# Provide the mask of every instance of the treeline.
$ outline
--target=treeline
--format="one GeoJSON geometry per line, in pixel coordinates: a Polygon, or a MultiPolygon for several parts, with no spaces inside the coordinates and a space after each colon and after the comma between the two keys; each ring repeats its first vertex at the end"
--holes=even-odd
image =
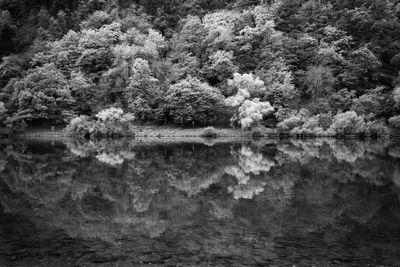
{"type": "Polygon", "coordinates": [[[361,0],[357,1],[295,0],[258,1],[251,0],[139,1],[118,0],[64,1],[16,1],[2,0],[0,4],[0,33],[3,58],[0,67],[0,122],[15,129],[22,129],[28,125],[45,123],[66,124],[77,116],[93,117],[103,110],[107,114],[113,110],[123,111],[134,116],[136,121],[190,125],[239,125],[244,128],[250,128],[260,124],[298,133],[315,133],[335,128],[336,133],[387,132],[384,128],[388,122],[395,127],[400,127],[400,80],[398,74],[400,62],[400,0],[361,0]]]}

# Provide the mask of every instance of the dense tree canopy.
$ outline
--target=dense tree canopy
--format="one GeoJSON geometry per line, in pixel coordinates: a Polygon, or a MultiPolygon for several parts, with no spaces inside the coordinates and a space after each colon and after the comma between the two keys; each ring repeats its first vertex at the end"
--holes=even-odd
{"type": "Polygon", "coordinates": [[[322,114],[336,115],[342,112],[352,111],[370,121],[389,119],[400,115],[397,88],[400,84],[400,2],[396,0],[370,0],[348,1],[318,0],[272,0],[268,1],[248,0],[166,1],[116,0],[64,1],[48,0],[20,1],[0,0],[0,100],[4,105],[2,119],[11,126],[17,123],[33,123],[44,120],[61,123],[76,115],[93,115],[103,109],[115,107],[134,114],[137,120],[148,122],[169,122],[181,124],[227,124],[230,118],[217,110],[229,110],[235,123],[240,121],[240,108],[244,102],[251,103],[271,104],[275,111],[255,121],[264,125],[267,117],[274,116],[278,123],[284,118],[279,114],[296,114],[301,108],[309,110],[313,115],[322,114]]]}

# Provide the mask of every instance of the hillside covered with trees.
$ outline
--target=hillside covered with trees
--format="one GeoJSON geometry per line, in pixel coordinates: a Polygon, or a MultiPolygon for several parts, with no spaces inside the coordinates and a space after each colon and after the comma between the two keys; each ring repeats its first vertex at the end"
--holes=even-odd
{"type": "Polygon", "coordinates": [[[289,132],[308,133],[333,132],[337,134],[356,133],[370,133],[379,135],[387,131],[386,125],[400,129],[400,0],[231,0],[71,0],[0,0],[0,124],[17,130],[34,125],[66,125],[73,119],[73,123],[85,124],[91,121],[108,121],[112,118],[126,122],[196,126],[216,125],[249,128],[262,125],[289,132]]]}

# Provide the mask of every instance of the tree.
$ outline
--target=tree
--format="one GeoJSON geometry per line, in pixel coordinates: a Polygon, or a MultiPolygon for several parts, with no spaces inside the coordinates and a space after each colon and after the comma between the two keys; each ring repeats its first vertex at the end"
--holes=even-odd
{"type": "MultiPolygon", "coordinates": [[[[249,117],[244,122],[247,126],[249,121],[256,122],[258,118],[264,114],[263,111],[266,106],[263,101],[259,103],[259,97],[264,97],[265,95],[266,89],[262,80],[252,74],[242,74],[235,73],[233,79],[228,81],[228,85],[234,93],[236,90],[236,94],[230,97],[225,100],[226,105],[234,108],[235,112],[231,118],[231,125],[233,126],[237,123],[241,124],[241,120],[245,117],[249,117]],[[251,106],[255,108],[256,113],[254,119],[251,119],[251,115],[247,114],[253,110],[251,106]],[[240,115],[241,111],[241,107],[245,102],[247,103],[245,109],[242,110],[243,115],[240,115]],[[250,100],[254,98],[255,102],[251,101],[246,102],[246,100],[250,100]]],[[[269,102],[267,102],[269,106],[269,102]]]]}
{"type": "Polygon", "coordinates": [[[262,122],[263,117],[274,111],[274,109],[270,104],[269,102],[260,102],[260,101],[258,98],[251,100],[245,100],[241,106],[239,108],[239,122],[242,128],[245,129],[256,126],[261,120],[262,122]]]}
{"type": "Polygon", "coordinates": [[[345,112],[349,110],[352,104],[355,97],[355,92],[353,91],[349,91],[349,90],[345,88],[331,94],[329,98],[329,105],[333,111],[340,111],[345,112]]]}
{"type": "Polygon", "coordinates": [[[92,14],[84,21],[80,24],[81,28],[86,29],[99,29],[103,26],[109,24],[111,24],[114,19],[110,14],[104,11],[100,10],[101,11],[96,11],[92,14]]]}
{"type": "Polygon", "coordinates": [[[68,27],[67,14],[63,11],[59,11],[55,19],[53,16],[50,20],[49,30],[48,28],[49,33],[53,38],[57,40],[62,38],[64,35],[64,34],[68,32],[68,27]]]}
{"type": "Polygon", "coordinates": [[[77,62],[77,64],[82,72],[95,74],[99,72],[103,72],[105,71],[111,66],[112,62],[112,52],[107,48],[100,48],[96,49],[85,49],[80,57],[77,62]]]}
{"type": "Polygon", "coordinates": [[[201,73],[200,70],[200,63],[197,57],[193,56],[193,55],[186,52],[183,52],[180,56],[180,57],[176,59],[177,63],[173,64],[173,80],[179,80],[184,79],[189,76],[195,77],[199,77],[201,73]]]}
{"type": "Polygon", "coordinates": [[[203,24],[200,18],[196,16],[188,16],[180,21],[181,26],[179,31],[173,35],[171,42],[171,46],[172,50],[170,55],[173,60],[180,57],[182,53],[188,53],[198,58],[202,57],[201,56],[202,48],[202,43],[204,38],[205,32],[203,24]]]}
{"type": "Polygon", "coordinates": [[[32,59],[32,63],[36,66],[41,66],[50,63],[54,63],[58,69],[62,71],[64,75],[68,77],[72,71],[76,69],[76,64],[78,60],[81,56],[85,48],[80,46],[79,45],[80,38],[80,34],[76,32],[71,30],[66,34],[60,40],[50,43],[49,50],[40,53],[36,53],[32,59]]]}
{"type": "Polygon", "coordinates": [[[211,55],[203,70],[204,75],[207,79],[211,85],[214,85],[225,81],[233,76],[233,73],[236,73],[238,71],[238,67],[234,65],[233,60],[233,53],[224,51],[218,50],[211,55]]]}
{"type": "Polygon", "coordinates": [[[395,117],[391,117],[389,120],[390,125],[398,129],[400,129],[400,116],[393,116],[395,117]]]}
{"type": "Polygon", "coordinates": [[[244,98],[254,98],[256,97],[261,98],[265,96],[266,90],[264,82],[258,77],[251,73],[245,74],[234,73],[233,78],[228,80],[228,86],[230,87],[231,91],[243,96],[247,95],[249,96],[244,98]]]}
{"type": "Polygon", "coordinates": [[[265,94],[263,99],[269,101],[273,105],[279,107],[290,107],[295,108],[300,98],[300,93],[293,83],[293,77],[291,72],[286,64],[281,60],[277,60],[279,61],[274,62],[269,69],[261,69],[258,74],[265,84],[266,90],[265,94]]]}
{"type": "Polygon", "coordinates": [[[205,125],[217,123],[222,117],[225,111],[225,107],[223,101],[223,97],[218,90],[202,82],[196,78],[189,77],[176,84],[172,85],[167,92],[166,101],[166,105],[169,115],[175,123],[186,125],[205,125]]]}
{"type": "Polygon", "coordinates": [[[73,116],[72,105],[74,101],[71,94],[68,82],[64,75],[56,68],[54,64],[47,64],[42,67],[38,67],[29,71],[25,77],[15,83],[14,88],[14,97],[13,101],[18,108],[18,112],[12,116],[10,123],[17,123],[23,121],[48,120],[58,123],[67,122],[73,116]]]}
{"type": "Polygon", "coordinates": [[[6,110],[5,106],[3,102],[0,102],[0,126],[6,118],[7,114],[7,108],[6,110]]]}
{"type": "Polygon", "coordinates": [[[340,82],[346,87],[350,89],[357,90],[357,92],[362,93],[362,89],[366,89],[370,88],[375,85],[373,83],[377,81],[378,77],[377,71],[382,65],[378,58],[374,54],[373,52],[366,47],[362,47],[350,53],[349,58],[345,65],[344,71],[339,76],[340,82]]]}
{"type": "Polygon", "coordinates": [[[91,114],[102,101],[101,101],[104,96],[104,92],[99,91],[99,87],[92,83],[83,73],[79,72],[73,72],[69,81],[69,83],[71,94],[75,102],[75,109],[76,113],[81,114],[91,114]]]}
{"type": "Polygon", "coordinates": [[[37,22],[38,26],[44,29],[47,29],[48,25],[49,27],[50,19],[50,15],[47,9],[43,6],[42,6],[38,14],[37,15],[37,22]]]}
{"type": "Polygon", "coordinates": [[[26,55],[22,54],[23,55],[13,55],[5,57],[4,57],[2,62],[0,65],[0,88],[4,87],[10,80],[14,78],[18,78],[22,77],[29,65],[28,63],[30,58],[26,55]]]}
{"type": "Polygon", "coordinates": [[[378,116],[383,112],[384,112],[385,99],[385,95],[383,92],[384,88],[383,87],[379,87],[372,90],[366,91],[368,92],[353,100],[353,104],[350,110],[354,110],[357,114],[362,115],[363,115],[369,118],[373,118],[378,116]]]}
{"type": "Polygon", "coordinates": [[[352,111],[348,111],[348,112],[338,114],[334,117],[333,122],[329,130],[337,134],[337,135],[356,134],[360,134],[364,133],[365,129],[365,122],[363,117],[362,116],[358,116],[356,112],[352,111]]]}
{"type": "Polygon", "coordinates": [[[223,10],[221,11],[215,12],[204,16],[203,21],[204,28],[206,35],[204,39],[204,43],[207,48],[210,54],[215,51],[220,50],[228,50],[230,48],[235,46],[235,37],[236,23],[240,18],[240,13],[235,11],[223,10]]]}
{"type": "Polygon", "coordinates": [[[313,96],[315,102],[319,98],[325,96],[330,93],[333,89],[336,82],[336,80],[330,68],[322,65],[312,66],[306,71],[304,79],[304,83],[307,88],[307,92],[313,96]]]}
{"type": "Polygon", "coordinates": [[[159,120],[163,117],[163,103],[162,99],[164,94],[159,87],[159,81],[154,77],[149,65],[148,61],[138,58],[133,62],[132,69],[132,74],[129,79],[129,84],[125,90],[124,97],[129,111],[133,112],[137,118],[144,121],[159,120]]]}
{"type": "Polygon", "coordinates": [[[395,108],[400,110],[400,87],[396,87],[393,91],[392,95],[393,97],[393,99],[395,103],[395,108]]]}

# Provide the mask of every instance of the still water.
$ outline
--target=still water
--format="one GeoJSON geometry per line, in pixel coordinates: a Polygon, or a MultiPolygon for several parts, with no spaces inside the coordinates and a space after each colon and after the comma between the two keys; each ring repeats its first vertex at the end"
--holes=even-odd
{"type": "Polygon", "coordinates": [[[376,266],[400,266],[400,142],[380,141],[342,141],[327,139],[323,140],[266,140],[217,143],[206,141],[198,143],[160,141],[144,143],[126,140],[93,142],[83,141],[48,142],[40,141],[0,142],[0,266],[77,266],[95,264],[107,266],[137,266],[149,264],[163,266],[376,266]]]}

